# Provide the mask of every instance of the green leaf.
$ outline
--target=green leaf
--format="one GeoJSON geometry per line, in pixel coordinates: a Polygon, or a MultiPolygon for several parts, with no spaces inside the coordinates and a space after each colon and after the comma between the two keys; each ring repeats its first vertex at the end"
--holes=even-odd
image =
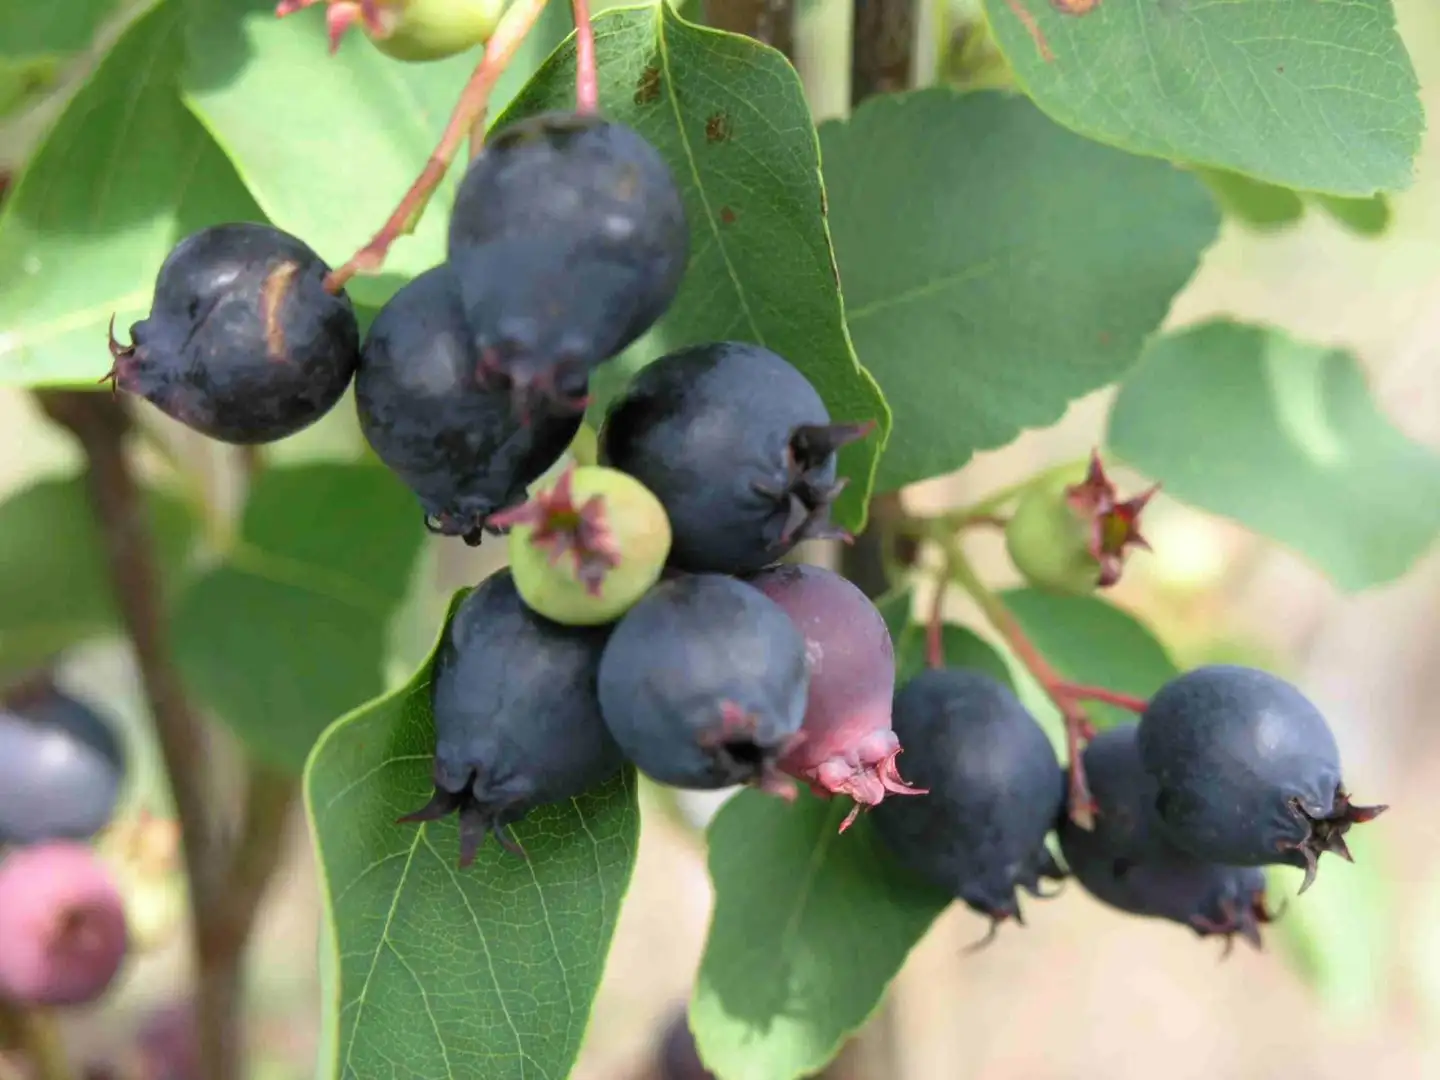
{"type": "Polygon", "coordinates": [[[1022,88],[1053,118],[1083,135],[1131,152],[1228,169],[1286,187],[1360,197],[1408,186],[1424,123],[1416,76],[1397,28],[1390,0],[1234,0],[1198,4],[1183,0],[1150,0],[1129,4],[1103,1],[1081,16],[1063,14],[1056,0],[984,0],[996,37],[1022,88]]]}
{"type": "Polygon", "coordinates": [[[724,805],[709,828],[709,867],[716,891],[715,910],[689,1014],[700,1052],[708,1067],[725,1080],[798,1080],[819,1071],[875,1009],[909,953],[951,898],[901,869],[882,846],[864,815],[842,836],[836,831],[847,810],[843,800],[822,800],[803,792],[794,805],[756,791],[743,791],[724,805]]]}
{"type": "Polygon", "coordinates": [[[1361,199],[1322,195],[1313,196],[1317,205],[1351,231],[1367,237],[1379,236],[1386,232],[1392,219],[1391,201],[1382,193],[1368,198],[1361,199]]]}
{"type": "Polygon", "coordinates": [[[181,54],[180,2],[168,0],[130,26],[67,108],[29,163],[0,213],[0,385],[93,385],[110,367],[105,327],[114,314],[119,330],[148,313],[154,275],[175,241],[192,231],[218,221],[263,219],[227,161],[175,95],[181,54]]]}
{"type": "MultiPolygon", "coordinates": [[[[333,266],[343,262],[375,234],[420,172],[434,148],[477,56],[473,52],[429,63],[401,63],[384,56],[358,31],[346,34],[335,57],[328,54],[322,6],[279,20],[272,0],[241,0],[235,3],[190,4],[188,8],[184,100],[224,148],[261,207],[276,225],[302,237],[333,266]]],[[[357,301],[378,306],[408,278],[444,259],[446,224],[459,173],[458,166],[441,184],[415,233],[394,245],[381,277],[356,277],[347,289],[357,301]]]]}
{"type": "Polygon", "coordinates": [[[278,766],[298,772],[319,733],[335,716],[382,692],[390,618],[404,598],[424,531],[415,498],[386,470],[375,465],[315,464],[264,470],[247,505],[239,541],[222,564],[195,582],[182,598],[175,620],[175,656],[189,687],[238,732],[254,754],[278,766]]]}
{"type": "MultiPolygon", "coordinates": [[[[602,111],[612,119],[630,125],[649,138],[669,162],[684,198],[692,229],[691,259],[685,283],[656,335],[670,349],[705,341],[736,339],[761,343],[790,360],[813,381],[835,419],[847,422],[878,421],[878,431],[841,452],[840,473],[852,480],[837,509],[837,519],[852,530],[861,526],[876,458],[889,431],[889,413],[872,380],[858,364],[848,338],[824,214],[817,142],[798,76],[781,54],[750,39],[690,25],[664,4],[610,11],[594,20],[602,111]]],[[[498,124],[550,109],[574,107],[574,38],[548,60],[498,124]]]]}
{"type": "Polygon", "coordinates": [[[96,29],[103,20],[119,9],[118,0],[10,0],[0,7],[0,58],[56,57],[79,52],[90,45],[96,29]]]}
{"type": "Polygon", "coordinates": [[[333,966],[332,994],[324,1003],[324,1042],[334,1039],[334,1053],[322,1054],[320,1080],[358,1080],[391,1075],[512,1080],[567,1077],[577,1055],[633,867],[638,841],[637,785],[632,769],[583,797],[538,810],[513,829],[529,856],[523,860],[487,843],[470,869],[457,870],[458,835],[450,820],[421,826],[395,824],[395,818],[422,805],[430,797],[434,732],[428,692],[433,653],[407,686],[340,719],[321,736],[306,766],[306,798],[333,935],[323,945],[333,966]]]}
{"type": "MultiPolygon", "coordinates": [[[[117,623],[103,549],[94,523],[83,478],[41,480],[0,502],[0,671],[0,679],[46,661],[68,647],[115,630],[117,623]]],[[[172,592],[185,565],[195,533],[195,523],[184,503],[165,494],[148,492],[148,522],[156,547],[156,564],[165,572],[167,592],[172,592]]]]}
{"type": "Polygon", "coordinates": [[[1183,171],[1094,145],[1054,125],[1024,99],[998,93],[931,90],[872,98],[847,122],[826,123],[821,132],[833,232],[846,295],[849,326],[860,356],[880,383],[904,437],[887,448],[876,489],[887,490],[962,467],[975,451],[1007,444],[1024,428],[1056,421],[1071,400],[1116,380],[1130,368],[1218,230],[1218,213],[1202,185],[1183,171]]]}
{"type": "MultiPolygon", "coordinates": [[[[1032,588],[1003,592],[1002,599],[1038,650],[1066,680],[1148,699],[1179,672],[1163,646],[1144,625],[1127,612],[1096,598],[1053,595],[1032,588]]],[[[1086,711],[1099,728],[1137,719],[1133,714],[1107,704],[1086,703],[1086,711]]]]}
{"type": "Polygon", "coordinates": [[[1399,432],[1371,399],[1360,365],[1350,353],[1297,341],[1277,330],[1217,320],[1156,340],[1114,401],[1107,440],[1116,455],[1164,483],[1168,495],[1232,518],[1302,553],[1343,589],[1356,590],[1398,578],[1440,533],[1440,456],[1399,432]]]}
{"type": "MultiPolygon", "coordinates": [[[[907,586],[895,590],[875,602],[890,630],[896,661],[896,686],[902,686],[926,665],[926,626],[912,618],[912,592],[907,586]]],[[[1008,685],[1012,684],[1010,669],[1005,660],[995,648],[968,628],[946,623],[942,628],[942,650],[947,666],[972,668],[984,671],[1008,685]]]]}
{"type": "Polygon", "coordinates": [[[1261,231],[1277,230],[1298,222],[1304,216],[1305,204],[1300,195],[1291,189],[1261,182],[1234,172],[1203,168],[1195,170],[1210,189],[1226,213],[1252,228],[1261,231]]]}

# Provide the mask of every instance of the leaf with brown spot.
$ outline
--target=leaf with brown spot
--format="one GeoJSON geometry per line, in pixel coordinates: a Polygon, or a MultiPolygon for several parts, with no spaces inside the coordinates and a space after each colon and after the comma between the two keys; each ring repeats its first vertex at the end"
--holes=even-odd
{"type": "MultiPolygon", "coordinates": [[[[641,8],[612,9],[594,19],[601,110],[608,118],[631,126],[651,142],[668,162],[681,192],[692,233],[690,266],[675,302],[651,333],[608,369],[622,376],[592,384],[597,414],[623,385],[623,376],[663,352],[705,341],[736,340],[760,343],[787,358],[811,380],[837,423],[878,422],[874,434],[840,450],[839,472],[851,481],[837,504],[836,520],[850,531],[861,527],[874,471],[889,430],[889,412],[873,380],[857,362],[846,328],[844,308],[834,275],[834,255],[825,218],[818,142],[797,73],[781,54],[751,39],[687,24],[667,3],[641,8]]],[[[498,128],[543,111],[574,108],[575,52],[573,38],[556,51],[496,124],[498,128]]]]}

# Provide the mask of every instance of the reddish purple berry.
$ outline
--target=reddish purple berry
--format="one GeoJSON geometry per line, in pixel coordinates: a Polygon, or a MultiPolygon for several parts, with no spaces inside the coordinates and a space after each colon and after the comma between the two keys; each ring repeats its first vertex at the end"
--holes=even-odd
{"type": "Polygon", "coordinates": [[[781,769],[807,783],[820,796],[844,795],[855,802],[839,829],[844,832],[863,808],[877,806],[888,794],[923,795],[925,791],[905,784],[895,762],[902,748],[892,728],[895,669],[893,644],[882,615],[857,587],[843,577],[818,566],[794,564],[773,566],[746,579],[782,608],[805,638],[810,680],[801,741],[780,760],[781,769]]]}

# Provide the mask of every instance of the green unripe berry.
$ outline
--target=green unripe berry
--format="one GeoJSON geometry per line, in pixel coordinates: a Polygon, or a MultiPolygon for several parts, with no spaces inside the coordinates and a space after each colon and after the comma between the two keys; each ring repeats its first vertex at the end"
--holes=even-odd
{"type": "Polygon", "coordinates": [[[1012,562],[1029,584],[1042,589],[1068,595],[1087,595],[1099,585],[1100,566],[1090,547],[1091,530],[1089,522],[1074,509],[1066,497],[1067,489],[1082,481],[1084,473],[1082,469],[1075,475],[1058,475],[1032,487],[1021,498],[1005,529],[1006,546],[1012,562]]]}
{"type": "Polygon", "coordinates": [[[1080,596],[1115,584],[1120,577],[1129,547],[1149,548],[1139,530],[1139,517],[1159,485],[1127,500],[1120,500],[1097,454],[1093,454],[1087,469],[1077,469],[1044,478],[1027,488],[1006,526],[1006,545],[1013,563],[1030,584],[1049,591],[1080,596]]]}
{"type": "Polygon", "coordinates": [[[525,505],[492,517],[492,524],[512,527],[508,538],[511,569],[517,590],[533,611],[557,622],[572,625],[597,625],[617,620],[658,581],[671,547],[671,528],[662,504],[641,482],[626,474],[604,466],[570,467],[551,483],[541,482],[525,505]]]}
{"type": "Polygon", "coordinates": [[[394,11],[393,21],[385,17],[386,33],[371,35],[376,47],[383,53],[395,59],[413,62],[431,61],[455,55],[487,41],[495,28],[509,0],[401,0],[397,2],[382,2],[381,11],[394,11]]]}

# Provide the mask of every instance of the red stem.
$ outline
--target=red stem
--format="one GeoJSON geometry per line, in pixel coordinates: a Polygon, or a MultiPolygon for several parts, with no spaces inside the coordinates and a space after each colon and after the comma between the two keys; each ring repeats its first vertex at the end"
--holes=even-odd
{"type": "Polygon", "coordinates": [[[546,6],[547,0],[517,0],[505,12],[486,46],[482,59],[464,88],[436,148],[420,173],[378,233],[349,260],[326,277],[325,288],[336,294],[359,272],[374,272],[380,268],[392,244],[418,221],[430,197],[445,175],[465,140],[483,119],[494,87],[546,6]]]}
{"type": "Polygon", "coordinates": [[[997,598],[986,606],[986,613],[997,630],[1060,711],[1064,723],[1069,771],[1069,798],[1071,819],[1082,828],[1092,828],[1095,804],[1088,787],[1082,763],[1083,743],[1095,735],[1094,726],[1080,706],[1078,697],[1068,692],[1071,685],[1064,680],[1030,640],[1014,617],[997,598]]]}
{"type": "Polygon", "coordinates": [[[1147,709],[1148,703],[1145,699],[1100,687],[1067,682],[1061,682],[1053,688],[1052,693],[1057,693],[1076,701],[1094,701],[1113,705],[1139,715],[1147,709]]]}
{"type": "Polygon", "coordinates": [[[598,112],[598,80],[593,29],[588,0],[571,0],[576,30],[576,111],[583,114],[592,114],[598,112]]]}
{"type": "Polygon", "coordinates": [[[935,594],[926,628],[926,657],[928,666],[934,669],[944,668],[945,661],[943,643],[943,604],[946,592],[947,575],[945,579],[937,581],[935,594]]]}

